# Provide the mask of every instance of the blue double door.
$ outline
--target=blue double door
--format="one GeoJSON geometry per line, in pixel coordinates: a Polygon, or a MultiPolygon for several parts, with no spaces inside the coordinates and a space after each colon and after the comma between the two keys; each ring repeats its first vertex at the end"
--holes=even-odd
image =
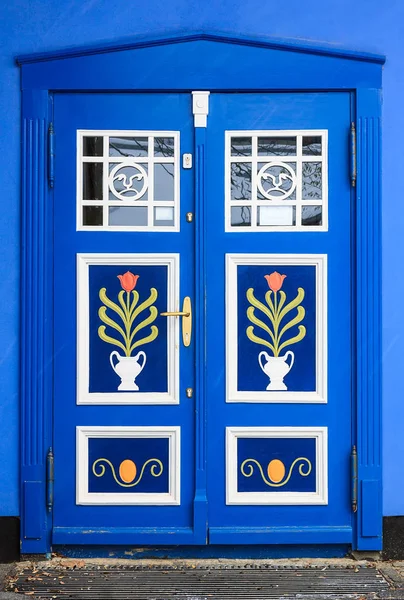
{"type": "Polygon", "coordinates": [[[195,127],[191,93],[55,94],[54,111],[56,142],[54,205],[54,430],[55,486],[52,544],[144,545],[348,543],[352,542],[350,458],[352,444],[351,395],[351,281],[351,199],[348,166],[348,135],[351,118],[349,94],[290,93],[210,94],[206,127],[195,127]]]}

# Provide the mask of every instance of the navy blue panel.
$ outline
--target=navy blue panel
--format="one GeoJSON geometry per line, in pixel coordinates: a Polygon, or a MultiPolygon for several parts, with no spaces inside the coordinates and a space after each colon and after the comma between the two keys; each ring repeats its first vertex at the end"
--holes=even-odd
{"type": "MultiPolygon", "coordinates": [[[[121,348],[102,340],[98,334],[99,327],[104,325],[98,314],[99,309],[104,305],[99,296],[100,289],[105,288],[107,297],[119,306],[118,295],[122,290],[118,275],[122,275],[129,271],[134,275],[139,275],[135,289],[139,294],[138,306],[150,296],[151,288],[157,289],[157,298],[153,304],[157,309],[159,313],[167,309],[167,266],[89,265],[90,353],[90,367],[89,392],[116,392],[120,381],[119,375],[114,371],[110,363],[111,352],[116,351],[124,358],[125,354],[121,348]]],[[[146,353],[146,363],[144,367],[136,378],[136,383],[141,392],[168,392],[167,355],[167,318],[158,316],[152,324],[139,331],[132,342],[145,338],[151,333],[151,325],[158,326],[158,335],[152,342],[140,345],[130,352],[134,358],[141,351],[146,353]]],[[[147,307],[134,321],[132,329],[151,314],[147,307]]],[[[107,335],[117,340],[122,341],[120,334],[109,326],[105,326],[107,335]]],[[[107,309],[106,314],[122,327],[124,327],[120,318],[113,310],[107,309]]],[[[127,302],[127,291],[122,298],[127,302]]],[[[129,302],[133,302],[133,296],[131,292],[129,302]]],[[[139,358],[139,363],[142,367],[143,358],[139,358]]]]}
{"type": "MultiPolygon", "coordinates": [[[[288,391],[316,391],[316,362],[315,358],[316,342],[316,266],[275,266],[268,264],[268,266],[237,266],[238,321],[238,391],[261,391],[265,390],[269,382],[268,376],[259,365],[258,356],[263,350],[269,356],[274,356],[273,351],[264,345],[253,342],[247,336],[246,332],[247,328],[253,325],[255,335],[270,342],[272,341],[268,333],[250,321],[247,316],[247,310],[251,305],[247,298],[246,293],[249,288],[253,288],[255,298],[266,306],[265,295],[269,290],[269,285],[264,276],[276,272],[287,276],[283,281],[281,290],[271,295],[272,302],[280,302],[280,291],[285,292],[286,298],[284,306],[296,298],[299,288],[303,288],[305,295],[300,305],[305,309],[304,319],[298,324],[286,331],[280,340],[280,344],[299,334],[298,325],[304,326],[306,330],[305,336],[301,341],[286,347],[279,354],[280,358],[288,351],[294,352],[294,364],[284,378],[284,383],[288,391]]],[[[280,324],[280,329],[297,316],[297,307],[286,314],[280,324]]],[[[254,315],[273,330],[271,323],[261,310],[255,308],[254,315]]],[[[266,356],[261,356],[261,362],[264,368],[267,361],[266,356]]],[[[289,355],[286,363],[291,363],[289,355]]]]}
{"type": "Polygon", "coordinates": [[[316,438],[268,438],[237,438],[238,453],[237,486],[237,492],[316,492],[316,438]],[[276,477],[272,479],[268,473],[268,467],[273,460],[282,461],[285,471],[284,476],[278,480],[276,477]]]}
{"type": "Polygon", "coordinates": [[[89,458],[88,473],[89,481],[88,492],[139,493],[169,493],[169,438],[89,438],[89,446],[88,450],[89,458]],[[133,480],[122,478],[119,467],[124,461],[132,461],[136,467],[133,480]]]}

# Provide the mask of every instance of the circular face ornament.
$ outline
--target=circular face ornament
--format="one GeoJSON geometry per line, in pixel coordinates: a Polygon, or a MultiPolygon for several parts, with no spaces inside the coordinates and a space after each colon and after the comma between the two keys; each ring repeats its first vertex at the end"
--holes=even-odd
{"type": "Polygon", "coordinates": [[[109,177],[109,188],[116,198],[123,200],[139,200],[144,194],[148,185],[148,177],[144,168],[139,164],[135,163],[123,164],[122,163],[115,166],[111,171],[109,177]]]}
{"type": "Polygon", "coordinates": [[[297,181],[296,174],[292,167],[286,163],[282,162],[271,162],[265,164],[260,170],[257,177],[259,190],[264,197],[270,200],[284,200],[291,196],[296,187],[297,181]]]}

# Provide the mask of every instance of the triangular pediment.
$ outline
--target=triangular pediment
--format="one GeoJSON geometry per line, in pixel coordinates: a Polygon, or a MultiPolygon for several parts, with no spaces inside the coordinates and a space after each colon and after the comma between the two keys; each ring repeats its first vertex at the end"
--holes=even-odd
{"type": "Polygon", "coordinates": [[[22,85],[23,89],[84,90],[179,90],[186,91],[202,89],[213,91],[218,90],[235,90],[239,91],[286,89],[352,89],[358,87],[381,87],[381,66],[385,59],[381,56],[336,48],[329,46],[317,46],[298,40],[282,40],[271,38],[256,38],[217,33],[193,32],[143,38],[138,37],[122,41],[18,57],[17,61],[22,67],[22,85]]]}
{"type": "Polygon", "coordinates": [[[283,39],[267,37],[249,37],[238,34],[233,34],[217,32],[196,32],[187,33],[179,32],[158,36],[137,37],[112,42],[108,42],[74,48],[70,48],[21,56],[17,57],[17,62],[21,64],[32,62],[45,61],[117,52],[160,46],[192,44],[192,42],[212,42],[232,46],[254,47],[270,50],[281,50],[289,52],[336,57],[369,62],[384,63],[385,57],[380,55],[340,48],[330,44],[317,44],[306,40],[294,39],[283,39]]]}

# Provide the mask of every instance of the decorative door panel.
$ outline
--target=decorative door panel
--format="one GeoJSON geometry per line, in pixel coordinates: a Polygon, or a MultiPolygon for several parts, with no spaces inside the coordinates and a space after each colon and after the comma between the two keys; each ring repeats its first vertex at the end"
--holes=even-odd
{"type": "Polygon", "coordinates": [[[135,254],[117,255],[80,255],[78,257],[78,345],[77,358],[78,384],[77,403],[114,404],[153,404],[178,403],[179,349],[179,326],[178,319],[169,320],[160,314],[166,311],[174,311],[179,305],[179,255],[139,255],[135,254]]]}
{"type": "Polygon", "coordinates": [[[326,402],[326,382],[327,329],[324,319],[326,312],[326,256],[312,255],[244,255],[227,255],[227,375],[227,402],[326,402]]]}
{"type": "Polygon", "coordinates": [[[55,230],[54,280],[55,289],[54,351],[54,429],[55,483],[53,543],[92,543],[166,543],[169,533],[191,544],[196,533],[193,513],[194,489],[194,413],[192,404],[185,391],[194,387],[194,349],[192,334],[183,344],[183,317],[171,315],[181,310],[185,296],[194,301],[193,229],[181,216],[193,211],[193,171],[180,169],[180,154],[193,152],[193,126],[189,95],[173,94],[71,94],[55,95],[55,128],[58,132],[56,141],[54,226],[55,230]],[[91,542],[86,532],[92,530],[91,542]]]}
{"type": "Polygon", "coordinates": [[[228,455],[226,479],[227,485],[227,504],[272,504],[276,505],[327,504],[327,428],[281,427],[276,428],[264,427],[251,428],[235,427],[227,427],[226,432],[226,442],[228,455]]]}
{"type": "Polygon", "coordinates": [[[312,542],[352,539],[350,500],[351,409],[351,238],[351,212],[347,146],[351,118],[349,94],[212,94],[208,130],[209,155],[207,196],[209,204],[207,271],[207,311],[208,485],[210,542],[215,543],[271,543],[275,529],[278,543],[287,543],[299,527],[312,542]]]}
{"type": "Polygon", "coordinates": [[[78,504],[94,504],[173,505],[180,505],[180,427],[77,427],[77,454],[80,459],[77,464],[76,500],[78,504]]]}

